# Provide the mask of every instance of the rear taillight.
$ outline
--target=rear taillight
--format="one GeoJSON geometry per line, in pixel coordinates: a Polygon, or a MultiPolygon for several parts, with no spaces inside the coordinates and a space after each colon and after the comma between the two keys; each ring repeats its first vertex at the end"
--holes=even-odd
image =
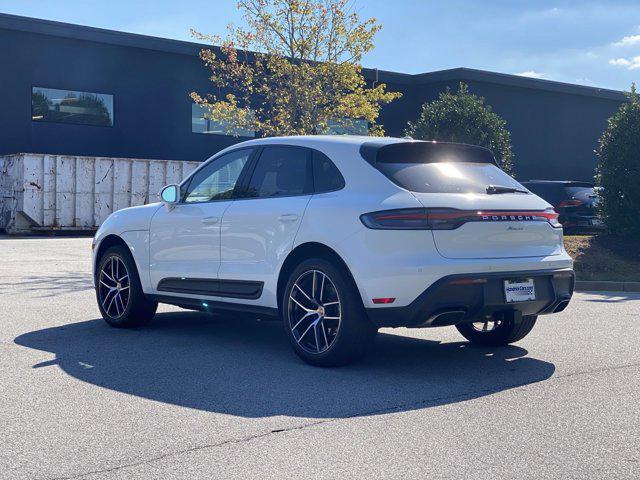
{"type": "Polygon", "coordinates": [[[403,229],[412,230],[429,229],[428,218],[428,209],[397,209],[393,210],[379,211],[361,215],[360,219],[365,226],[372,229],[386,229],[399,230],[403,229]]]}
{"type": "Polygon", "coordinates": [[[560,202],[557,206],[557,208],[568,207],[573,207],[583,205],[581,204],[585,203],[580,200],[572,199],[574,200],[565,200],[560,202]]]}
{"type": "Polygon", "coordinates": [[[361,215],[360,219],[365,226],[372,229],[393,230],[453,230],[466,223],[473,222],[533,222],[540,221],[547,222],[557,228],[562,227],[558,221],[558,214],[552,209],[541,211],[502,211],[493,210],[473,211],[443,208],[417,208],[413,209],[400,209],[380,211],[361,215]]]}

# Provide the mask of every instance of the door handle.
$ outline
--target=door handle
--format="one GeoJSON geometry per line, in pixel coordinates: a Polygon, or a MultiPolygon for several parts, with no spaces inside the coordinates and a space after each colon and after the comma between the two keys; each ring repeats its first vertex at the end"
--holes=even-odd
{"type": "Polygon", "coordinates": [[[298,215],[296,214],[283,214],[278,217],[278,220],[281,222],[293,222],[297,220],[298,219],[298,215]]]}
{"type": "Polygon", "coordinates": [[[201,222],[205,224],[214,224],[218,222],[219,221],[219,217],[213,216],[208,217],[202,218],[201,222]]]}

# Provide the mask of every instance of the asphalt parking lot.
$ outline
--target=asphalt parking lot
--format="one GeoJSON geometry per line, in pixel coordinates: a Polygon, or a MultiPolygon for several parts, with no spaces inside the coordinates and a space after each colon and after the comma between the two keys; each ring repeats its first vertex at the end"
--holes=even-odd
{"type": "Polygon", "coordinates": [[[516,346],[495,350],[468,346],[453,328],[425,330],[383,330],[368,358],[356,365],[335,370],[309,367],[294,356],[278,323],[222,318],[163,306],[151,327],[138,330],[112,330],[100,319],[90,279],[89,238],[0,238],[0,479],[379,478],[580,478],[640,478],[640,294],[577,294],[566,312],[541,319],[533,332],[516,346]]]}

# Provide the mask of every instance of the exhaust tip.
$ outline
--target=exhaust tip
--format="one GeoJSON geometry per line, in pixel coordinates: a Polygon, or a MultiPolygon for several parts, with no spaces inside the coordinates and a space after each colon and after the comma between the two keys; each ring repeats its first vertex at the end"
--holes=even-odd
{"type": "Polygon", "coordinates": [[[566,300],[563,300],[558,303],[553,311],[553,313],[558,313],[563,311],[568,305],[570,300],[568,299],[564,299],[566,300]]]}

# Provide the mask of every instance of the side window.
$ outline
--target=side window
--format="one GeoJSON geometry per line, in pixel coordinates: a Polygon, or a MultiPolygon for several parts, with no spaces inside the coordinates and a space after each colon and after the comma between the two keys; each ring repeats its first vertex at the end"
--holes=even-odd
{"type": "Polygon", "coordinates": [[[345,186],[344,178],[336,166],[327,156],[322,153],[317,151],[313,151],[313,163],[314,189],[316,193],[328,192],[338,190],[345,186]]]}
{"type": "Polygon", "coordinates": [[[310,150],[304,148],[279,146],[268,146],[263,149],[248,186],[246,197],[260,198],[299,195],[304,195],[312,192],[312,178],[310,150]]]}
{"type": "Polygon", "coordinates": [[[216,159],[193,175],[183,198],[185,203],[204,202],[231,198],[237,182],[244,167],[248,161],[254,149],[244,149],[231,152],[216,159]]]}

